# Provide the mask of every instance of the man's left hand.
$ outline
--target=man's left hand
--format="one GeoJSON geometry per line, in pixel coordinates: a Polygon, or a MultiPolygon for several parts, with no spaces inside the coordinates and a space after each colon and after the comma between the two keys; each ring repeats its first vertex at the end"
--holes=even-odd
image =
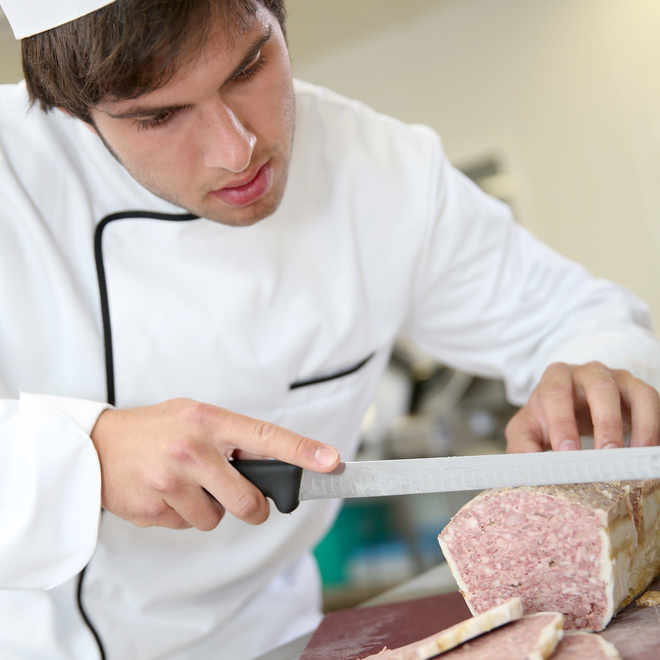
{"type": "Polygon", "coordinates": [[[555,363],[549,366],[533,391],[528,402],[511,419],[506,427],[507,453],[524,452],[580,449],[580,436],[593,436],[595,448],[623,447],[625,434],[630,433],[630,446],[648,446],[660,444],[660,399],[658,391],[627,371],[610,369],[597,361],[582,365],[555,363]]]}

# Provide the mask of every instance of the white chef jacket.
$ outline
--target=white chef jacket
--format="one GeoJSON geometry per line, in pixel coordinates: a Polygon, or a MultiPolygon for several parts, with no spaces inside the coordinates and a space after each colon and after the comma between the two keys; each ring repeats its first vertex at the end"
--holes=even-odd
{"type": "Polygon", "coordinates": [[[100,469],[89,434],[98,414],[111,402],[121,407],[155,403],[176,396],[196,398],[286,427],[337,446],[345,459],[355,454],[360,425],[397,336],[408,336],[444,364],[487,377],[503,377],[512,402],[522,403],[549,362],[600,359],[660,385],[660,349],[649,328],[648,308],[625,290],[591,275],[540,244],[513,220],[506,205],[489,198],[447,164],[438,136],[427,127],[406,125],[318,87],[296,82],[297,121],[288,187],[278,212],[252,227],[235,228],[194,217],[149,193],[132,179],[82,123],[59,112],[28,111],[24,85],[0,87],[0,658],[93,660],[99,653],[76,605],[77,573],[88,563],[80,599],[102,640],[109,660],[246,660],[313,627],[319,621],[319,579],[309,552],[328,529],[339,505],[333,501],[305,502],[290,516],[274,511],[264,525],[250,526],[228,515],[212,532],[136,527],[100,509],[100,469]]]}

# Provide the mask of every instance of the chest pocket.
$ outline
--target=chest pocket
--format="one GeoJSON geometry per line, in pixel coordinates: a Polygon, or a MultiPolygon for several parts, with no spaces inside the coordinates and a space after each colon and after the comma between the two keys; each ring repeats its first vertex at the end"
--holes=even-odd
{"type": "Polygon", "coordinates": [[[324,370],[309,376],[301,377],[289,385],[289,390],[286,401],[288,407],[295,407],[309,405],[322,407],[327,404],[331,405],[334,400],[362,398],[364,394],[372,396],[387,362],[388,354],[386,350],[379,349],[370,352],[360,359],[343,366],[339,366],[335,369],[324,370]]]}
{"type": "Polygon", "coordinates": [[[382,347],[375,350],[365,351],[365,356],[346,365],[300,378],[290,384],[280,422],[285,426],[305,435],[330,443],[337,447],[346,461],[354,454],[359,442],[359,433],[362,421],[375,395],[376,389],[389,359],[390,351],[388,347],[382,347]]]}
{"type": "Polygon", "coordinates": [[[347,377],[363,368],[374,356],[376,352],[372,352],[364,358],[351,366],[327,373],[321,374],[303,379],[298,380],[294,382],[289,386],[289,391],[321,384],[347,377]]]}

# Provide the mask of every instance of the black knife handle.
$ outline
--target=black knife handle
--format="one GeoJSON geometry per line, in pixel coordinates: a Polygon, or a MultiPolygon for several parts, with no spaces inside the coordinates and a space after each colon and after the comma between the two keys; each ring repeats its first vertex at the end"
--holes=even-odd
{"type": "Polygon", "coordinates": [[[252,483],[267,497],[271,498],[280,512],[289,513],[296,509],[299,503],[299,495],[303,468],[277,460],[266,459],[244,460],[235,459],[231,461],[235,469],[252,483]]]}

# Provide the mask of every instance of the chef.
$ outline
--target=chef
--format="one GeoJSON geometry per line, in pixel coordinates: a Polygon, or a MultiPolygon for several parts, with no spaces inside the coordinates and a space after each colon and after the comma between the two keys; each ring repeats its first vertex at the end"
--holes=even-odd
{"type": "Polygon", "coordinates": [[[628,431],[633,445],[658,444],[660,348],[650,329],[647,307],[623,288],[591,276],[537,241],[513,221],[509,208],[483,194],[448,164],[437,135],[425,126],[409,126],[318,87],[292,80],[283,29],[284,7],[276,0],[0,0],[22,48],[26,82],[0,87],[0,590],[0,656],[4,659],[247,660],[316,626],[320,615],[319,578],[310,551],[332,524],[339,501],[304,502],[292,515],[270,512],[265,497],[230,466],[231,457],[272,456],[316,471],[329,471],[356,453],[360,425],[397,337],[408,337],[447,365],[486,377],[504,378],[511,402],[525,404],[507,428],[511,451],[578,449],[580,434],[593,431],[596,447],[621,446],[628,431]]]}

